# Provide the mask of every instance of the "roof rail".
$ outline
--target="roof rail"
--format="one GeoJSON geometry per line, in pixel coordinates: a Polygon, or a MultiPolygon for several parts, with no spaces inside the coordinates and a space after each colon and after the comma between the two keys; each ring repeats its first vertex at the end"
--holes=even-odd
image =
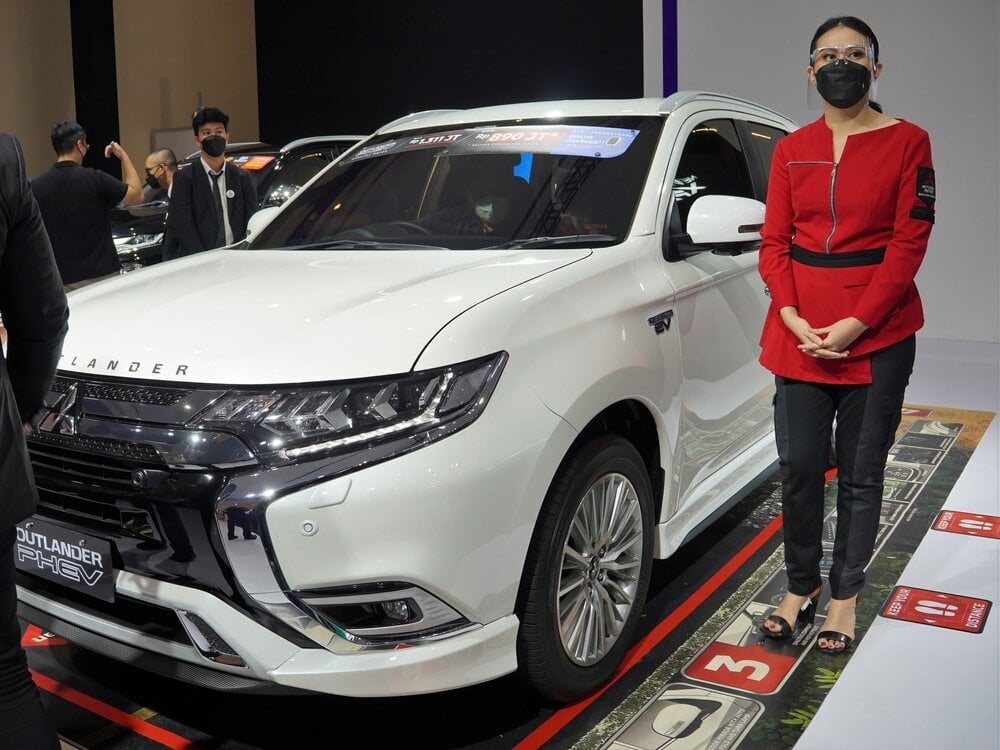
{"type": "Polygon", "coordinates": [[[436,115],[462,111],[459,109],[437,109],[435,110],[425,110],[407,114],[381,126],[374,132],[378,133],[401,124],[418,121],[436,115]]]}
{"type": "Polygon", "coordinates": [[[694,90],[683,90],[674,93],[665,99],[659,111],[665,114],[669,114],[681,106],[694,101],[716,101],[726,103],[736,103],[750,106],[754,108],[766,111],[782,119],[787,119],[787,116],[777,111],[754,102],[738,97],[714,92],[694,90]]]}
{"type": "Polygon", "coordinates": [[[339,140],[346,140],[354,142],[362,140],[368,136],[346,134],[330,134],[332,135],[305,137],[293,140],[283,145],[280,150],[283,151],[314,143],[320,143],[339,140]]]}

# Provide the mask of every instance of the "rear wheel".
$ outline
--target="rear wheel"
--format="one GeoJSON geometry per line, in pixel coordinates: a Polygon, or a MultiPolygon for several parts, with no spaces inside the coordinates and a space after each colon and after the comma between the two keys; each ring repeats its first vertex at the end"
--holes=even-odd
{"type": "Polygon", "coordinates": [[[628,648],[645,601],[651,570],[653,514],[652,492],[646,467],[635,448],[620,436],[606,435],[585,444],[559,469],[545,501],[531,542],[518,600],[519,630],[517,647],[520,672],[534,691],[548,699],[565,703],[594,691],[613,674],[628,648]]]}

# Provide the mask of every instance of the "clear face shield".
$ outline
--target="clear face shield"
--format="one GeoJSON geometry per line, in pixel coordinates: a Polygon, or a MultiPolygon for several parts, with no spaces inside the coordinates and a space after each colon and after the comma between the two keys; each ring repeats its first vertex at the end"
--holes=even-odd
{"type": "MultiPolygon", "coordinates": [[[[873,46],[869,43],[838,46],[819,46],[810,53],[809,62],[815,73],[819,72],[822,68],[828,65],[844,65],[843,60],[868,68],[871,75],[871,81],[867,94],[868,100],[877,100],[876,91],[877,82],[875,76],[876,59],[873,46]]],[[[810,110],[823,110],[824,99],[817,90],[817,86],[814,82],[807,79],[807,105],[810,110]]]]}

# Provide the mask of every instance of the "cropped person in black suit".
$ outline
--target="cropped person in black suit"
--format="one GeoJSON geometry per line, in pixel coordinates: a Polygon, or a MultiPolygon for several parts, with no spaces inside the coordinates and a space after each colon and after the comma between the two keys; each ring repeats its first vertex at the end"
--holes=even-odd
{"type": "Polygon", "coordinates": [[[0,309],[7,335],[6,358],[0,349],[0,557],[0,748],[59,749],[60,743],[27,667],[16,610],[14,551],[17,523],[33,513],[38,497],[23,436],[29,432],[55,372],[67,326],[67,302],[51,246],[40,212],[26,177],[20,143],[11,135],[0,133],[0,309]]]}
{"type": "Polygon", "coordinates": [[[249,217],[257,208],[256,192],[250,174],[226,162],[225,149],[229,139],[228,127],[229,117],[217,107],[198,108],[192,118],[192,130],[201,149],[200,160],[177,172],[172,184],[166,234],[168,245],[164,254],[170,258],[184,256],[230,244],[246,237],[249,217]]]}

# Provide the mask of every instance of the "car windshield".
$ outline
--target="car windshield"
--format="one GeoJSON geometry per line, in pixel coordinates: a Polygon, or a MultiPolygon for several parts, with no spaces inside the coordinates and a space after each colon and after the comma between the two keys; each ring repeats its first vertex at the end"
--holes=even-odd
{"type": "Polygon", "coordinates": [[[627,235],[663,122],[660,117],[614,116],[507,122],[431,131],[410,131],[377,137],[324,173],[251,241],[250,249],[383,247],[390,249],[413,246],[459,249],[494,247],[551,247],[609,245],[621,241],[627,235]]]}

